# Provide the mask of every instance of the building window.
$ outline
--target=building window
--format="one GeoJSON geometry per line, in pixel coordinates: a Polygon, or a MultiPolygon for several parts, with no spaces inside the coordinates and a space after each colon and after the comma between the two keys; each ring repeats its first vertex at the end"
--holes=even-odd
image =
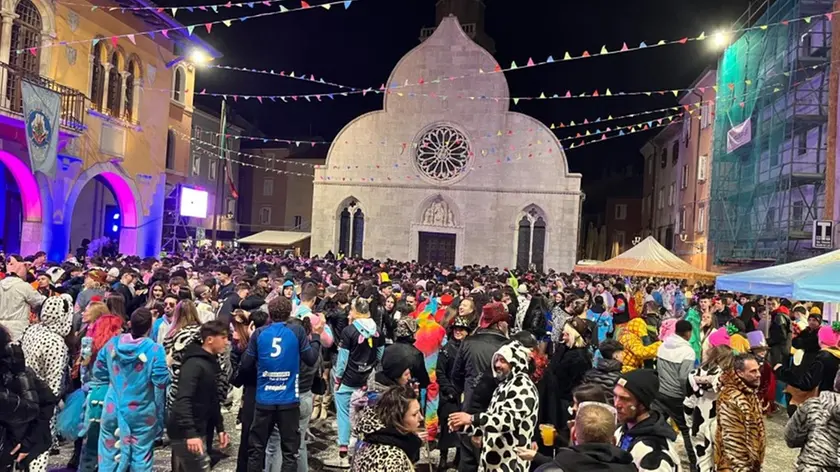
{"type": "Polygon", "coordinates": [[[707,128],[713,124],[714,120],[713,116],[714,114],[714,103],[711,101],[705,101],[701,106],[701,128],[703,129],[707,128]]]}
{"type": "Polygon", "coordinates": [[[135,97],[134,98],[135,90],[135,84],[139,84],[138,80],[140,68],[136,61],[132,59],[129,63],[127,70],[128,74],[126,80],[124,112],[126,120],[130,122],[134,122],[136,118],[134,109],[135,97]]]}
{"type": "Polygon", "coordinates": [[[270,225],[272,220],[271,218],[272,212],[271,207],[263,206],[265,207],[261,207],[259,213],[260,225],[270,225]]]}
{"type": "Polygon", "coordinates": [[[15,8],[16,17],[13,21],[11,35],[12,65],[20,71],[38,75],[40,68],[40,52],[42,29],[42,18],[36,6],[29,0],[20,0],[15,8]],[[35,48],[35,55],[28,52],[30,48],[35,48]],[[18,54],[13,53],[18,50],[27,52],[18,54]]]}
{"type": "Polygon", "coordinates": [[[263,181],[263,188],[262,195],[265,196],[273,196],[273,186],[274,182],[273,178],[265,178],[263,181]]]}
{"type": "Polygon", "coordinates": [[[803,226],[804,222],[804,212],[805,206],[803,201],[794,201],[792,207],[792,223],[793,229],[797,230],[801,230],[803,226]]]}
{"type": "Polygon", "coordinates": [[[108,82],[107,107],[108,112],[111,116],[119,118],[121,113],[120,106],[122,98],[122,79],[120,71],[120,64],[121,60],[119,54],[115,51],[111,55],[109,62],[110,66],[108,82]]]}
{"type": "Polygon", "coordinates": [[[700,182],[705,182],[707,178],[708,155],[701,155],[698,159],[697,180],[700,182]]]}
{"type": "Polygon", "coordinates": [[[227,198],[226,201],[226,216],[229,218],[233,218],[235,214],[236,202],[237,201],[233,198],[227,198]]]}
{"type": "Polygon", "coordinates": [[[797,143],[798,155],[802,155],[806,154],[808,150],[807,139],[807,131],[802,131],[797,134],[797,143]]]}
{"type": "Polygon", "coordinates": [[[531,205],[524,213],[519,221],[518,230],[518,237],[516,263],[519,270],[526,271],[533,267],[538,271],[542,273],[544,262],[546,232],[546,226],[544,214],[537,206],[531,205]]]}
{"type": "Polygon", "coordinates": [[[339,223],[339,253],[356,258],[361,258],[363,253],[364,231],[364,213],[355,200],[351,200],[343,208],[340,214],[339,223]]]}
{"type": "Polygon", "coordinates": [[[201,170],[201,157],[197,149],[193,149],[192,175],[200,176],[201,170]]]}
{"type": "Polygon", "coordinates": [[[660,168],[662,169],[666,168],[667,164],[667,148],[663,147],[662,149],[660,163],[660,168]]]}
{"type": "Polygon", "coordinates": [[[671,183],[669,187],[668,202],[668,206],[673,206],[675,202],[675,183],[671,183]]]}
{"type": "Polygon", "coordinates": [[[302,225],[302,216],[298,215],[296,215],[295,217],[294,215],[294,220],[293,227],[296,229],[300,229],[302,225]]]}
{"type": "Polygon", "coordinates": [[[625,220],[627,216],[627,205],[625,204],[616,204],[615,207],[615,220],[625,220]]]}
{"type": "Polygon", "coordinates": [[[183,104],[185,101],[185,83],[186,79],[185,74],[183,67],[176,67],[173,76],[172,95],[172,99],[178,102],[183,104]]]}
{"type": "Polygon", "coordinates": [[[765,222],[764,227],[765,231],[771,231],[774,229],[775,223],[776,211],[775,207],[770,207],[767,212],[765,218],[765,222]]]}
{"type": "Polygon", "coordinates": [[[165,160],[165,165],[166,169],[170,170],[174,170],[175,166],[175,135],[173,130],[168,130],[167,136],[167,140],[165,160]]]}
{"type": "Polygon", "coordinates": [[[660,187],[658,194],[657,209],[659,209],[660,210],[664,208],[664,199],[665,189],[664,187],[660,187]]]}
{"type": "Polygon", "coordinates": [[[93,48],[93,57],[91,67],[91,95],[92,107],[95,109],[101,110],[104,90],[105,69],[102,63],[102,58],[105,51],[105,46],[103,41],[99,41],[93,48]]]}
{"type": "Polygon", "coordinates": [[[679,155],[679,140],[675,140],[672,145],[672,165],[674,165],[677,163],[679,155]]]}
{"type": "Polygon", "coordinates": [[[703,204],[698,207],[698,211],[696,225],[696,231],[701,234],[705,228],[706,208],[703,204]]]}
{"type": "Polygon", "coordinates": [[[680,184],[680,189],[686,189],[688,185],[688,166],[687,164],[682,167],[682,168],[680,184]]]}
{"type": "Polygon", "coordinates": [[[208,159],[208,178],[209,180],[213,180],[215,181],[217,177],[218,165],[218,160],[216,159],[208,159]]]}
{"type": "Polygon", "coordinates": [[[686,210],[684,206],[680,211],[679,218],[679,229],[682,234],[686,231],[686,210]]]}

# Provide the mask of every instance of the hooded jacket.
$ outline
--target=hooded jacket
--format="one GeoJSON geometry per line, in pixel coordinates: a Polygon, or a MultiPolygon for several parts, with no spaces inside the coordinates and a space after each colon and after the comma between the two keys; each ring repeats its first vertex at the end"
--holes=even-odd
{"type": "Polygon", "coordinates": [[[497,350],[508,341],[504,334],[494,329],[480,329],[463,341],[455,359],[452,371],[452,382],[455,388],[464,393],[463,402],[465,412],[474,413],[478,411],[470,408],[473,403],[472,397],[484,374],[493,374],[492,359],[497,350]]]}
{"type": "Polygon", "coordinates": [[[354,429],[355,436],[359,438],[360,443],[353,458],[352,472],[385,472],[402,471],[409,472],[414,471],[413,463],[419,461],[422,442],[416,434],[399,432],[394,426],[386,427],[378,417],[374,408],[370,407],[365,409],[354,429]]]}
{"type": "Polygon", "coordinates": [[[685,382],[695,365],[695,353],[689,341],[676,334],[672,334],[666,338],[659,348],[657,354],[657,370],[660,381],[660,392],[664,397],[683,399],[685,395],[685,382]]]}
{"type": "Polygon", "coordinates": [[[733,369],[721,375],[722,388],[717,405],[717,429],[715,433],[714,448],[715,468],[719,472],[759,471],[764,460],[766,442],[764,421],[761,404],[754,388],[747,386],[733,369]]]}
{"type": "Polygon", "coordinates": [[[426,389],[430,382],[429,376],[425,366],[425,359],[421,351],[414,346],[411,339],[399,339],[395,342],[385,347],[383,357],[383,366],[386,358],[399,359],[400,364],[406,366],[410,369],[411,375],[419,384],[420,389],[426,389]]]}
{"type": "Polygon", "coordinates": [[[493,357],[492,366],[498,356],[510,364],[511,370],[499,383],[495,390],[489,407],[486,412],[473,414],[471,425],[465,429],[466,433],[475,436],[484,436],[480,459],[480,470],[488,472],[502,471],[525,472],[529,470],[529,463],[510,453],[516,447],[528,447],[536,429],[539,406],[538,392],[529,374],[529,350],[515,341],[500,347],[493,357]]]}
{"type": "Polygon", "coordinates": [[[8,329],[13,342],[18,341],[29,324],[29,312],[36,309],[46,298],[23,280],[14,276],[8,276],[0,281],[0,323],[8,329]]]}
{"type": "Polygon", "coordinates": [[[341,332],[339,343],[339,352],[334,372],[336,378],[340,380],[341,384],[355,389],[366,385],[369,377],[377,363],[384,353],[384,337],[380,334],[374,321],[368,317],[355,320],[341,332]]]}
{"type": "Polygon", "coordinates": [[[801,449],[795,465],[795,472],[826,471],[840,469],[840,460],[836,453],[825,453],[829,451],[836,451],[840,442],[840,393],[824,391],[817,397],[807,400],[800,406],[789,420],[785,429],[785,440],[788,447],[801,449]]]}
{"type": "Polygon", "coordinates": [[[781,306],[777,310],[772,312],[770,317],[771,323],[768,331],[767,342],[770,349],[768,360],[772,366],[779,363],[786,365],[789,357],[792,344],[791,324],[790,313],[787,307],[781,306]]]}
{"type": "Polygon", "coordinates": [[[611,398],[612,392],[621,374],[622,364],[619,360],[613,359],[598,358],[595,363],[595,367],[586,372],[583,379],[583,384],[598,384],[605,388],[611,398]]]}
{"type": "Polygon", "coordinates": [[[192,344],[185,349],[178,384],[178,392],[172,405],[172,412],[170,416],[167,429],[170,438],[177,439],[203,438],[208,430],[208,425],[213,424],[218,432],[225,431],[218,397],[216,393],[216,378],[220,371],[220,367],[216,356],[208,352],[200,344],[192,344]]]}
{"type": "Polygon", "coordinates": [[[68,356],[68,349],[64,338],[70,333],[72,321],[71,317],[72,309],[70,302],[61,296],[48,298],[44,303],[40,314],[41,322],[31,326],[23,333],[21,344],[27,364],[49,387],[53,394],[60,398],[65,377],[65,371],[69,363],[68,356]]]}
{"type": "Polygon", "coordinates": [[[563,472],[576,471],[599,472],[635,472],[637,469],[630,454],[610,444],[594,444],[584,444],[572,447],[559,449],[551,462],[538,468],[535,472],[563,472]]]}
{"type": "Polygon", "coordinates": [[[661,342],[661,340],[646,346],[643,340],[648,334],[647,324],[643,318],[635,318],[628,322],[618,341],[624,346],[624,352],[622,373],[626,373],[643,367],[644,361],[656,358],[661,342]]]}
{"type": "Polygon", "coordinates": [[[630,430],[626,424],[621,426],[616,432],[616,443],[621,449],[629,452],[638,470],[642,472],[653,471],[658,472],[679,471],[680,461],[674,442],[676,438],[674,430],[667,422],[667,418],[655,410],[651,410],[648,418],[636,424],[630,430]]]}

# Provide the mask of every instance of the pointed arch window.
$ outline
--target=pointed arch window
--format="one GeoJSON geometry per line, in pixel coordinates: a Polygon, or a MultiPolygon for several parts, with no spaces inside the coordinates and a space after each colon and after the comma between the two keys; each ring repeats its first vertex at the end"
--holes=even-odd
{"type": "Polygon", "coordinates": [[[105,68],[102,61],[105,45],[101,40],[94,46],[91,67],[91,96],[92,106],[94,109],[101,110],[103,101],[104,92],[105,68]]]}
{"type": "Polygon", "coordinates": [[[185,73],[183,67],[176,67],[173,76],[172,99],[180,103],[184,103],[185,99],[185,73]]]}
{"type": "Polygon", "coordinates": [[[363,253],[365,216],[362,210],[359,206],[356,201],[352,200],[342,208],[339,218],[339,252],[354,258],[361,258],[363,253]]]}
{"type": "Polygon", "coordinates": [[[120,58],[118,52],[114,51],[112,54],[109,62],[111,66],[109,72],[108,85],[107,108],[111,116],[119,118],[121,112],[120,107],[122,88],[122,83],[119,65],[120,65],[120,58]]]}
{"type": "Polygon", "coordinates": [[[127,121],[132,122],[135,120],[135,113],[134,109],[135,97],[135,84],[137,79],[139,68],[135,60],[129,61],[127,70],[128,74],[126,80],[126,84],[124,108],[127,121]]]}
{"type": "Polygon", "coordinates": [[[546,242],[546,223],[544,213],[537,207],[532,205],[524,212],[518,222],[517,229],[517,248],[516,261],[517,269],[522,270],[528,270],[533,267],[538,271],[542,272],[544,268],[544,262],[546,242]]]}

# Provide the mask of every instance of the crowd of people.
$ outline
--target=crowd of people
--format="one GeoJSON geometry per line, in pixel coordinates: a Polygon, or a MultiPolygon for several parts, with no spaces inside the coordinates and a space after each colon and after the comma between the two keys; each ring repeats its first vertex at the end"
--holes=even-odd
{"type": "Polygon", "coordinates": [[[122,256],[71,257],[60,263],[47,262],[45,254],[2,256],[0,271],[0,470],[45,471],[50,457],[64,441],[75,447],[69,468],[84,471],[151,471],[156,448],[171,447],[173,471],[207,471],[229,446],[231,428],[240,436],[236,471],[309,471],[306,438],[312,424],[335,425],[338,452],[327,467],[369,472],[410,471],[434,450],[439,451],[438,470],[481,471],[682,471],[681,446],[691,471],[761,471],[766,444],[764,418],[783,403],[790,418],[784,434],[788,446],[800,449],[796,471],[840,469],[840,382],[835,382],[840,362],[840,323],[824,323],[818,303],[716,292],[713,287],[672,280],[510,270],[476,266],[456,268],[391,261],[354,260],[341,257],[302,258],[255,250],[203,248],[181,256],[142,259],[122,256]],[[235,424],[226,424],[225,413],[235,414],[235,424]]]}

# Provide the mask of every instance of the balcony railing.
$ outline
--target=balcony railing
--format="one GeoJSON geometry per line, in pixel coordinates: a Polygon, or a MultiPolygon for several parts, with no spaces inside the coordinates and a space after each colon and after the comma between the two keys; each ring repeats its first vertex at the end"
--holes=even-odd
{"type": "Polygon", "coordinates": [[[0,62],[0,84],[4,84],[4,92],[0,97],[0,109],[23,116],[22,80],[26,80],[36,85],[60,93],[60,125],[76,132],[82,132],[85,128],[84,121],[86,96],[77,90],[57,83],[55,81],[21,69],[15,66],[0,62]]]}

